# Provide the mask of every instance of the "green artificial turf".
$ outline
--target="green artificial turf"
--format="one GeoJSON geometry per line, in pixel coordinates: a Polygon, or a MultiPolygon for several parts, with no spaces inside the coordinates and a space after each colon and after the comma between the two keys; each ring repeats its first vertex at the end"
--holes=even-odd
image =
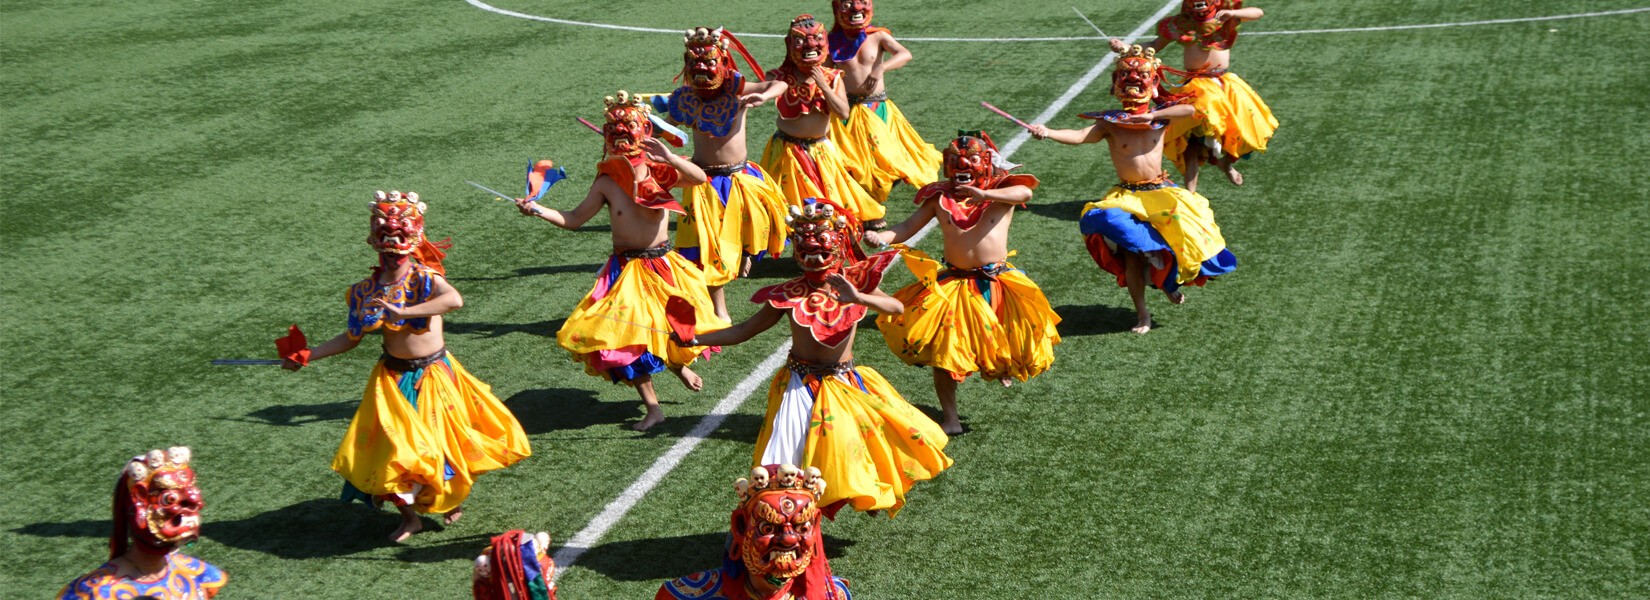
{"type": "MultiPolygon", "coordinates": [[[[513,193],[528,159],[553,158],[575,175],[550,193],[559,207],[581,198],[600,145],[573,117],[597,118],[601,97],[617,90],[664,92],[680,66],[680,36],[544,24],[484,12],[462,1],[0,3],[0,253],[3,347],[0,543],[12,550],[0,597],[42,597],[104,560],[113,477],[125,458],[157,446],[192,445],[207,506],[202,540],[189,550],[231,574],[225,598],[457,598],[466,595],[470,560],[503,529],[548,530],[559,543],[583,527],[779,344],[776,329],[703,365],[703,394],[662,382],[669,421],[645,435],[624,428],[640,414],[631,390],[584,375],[552,339],[610,248],[604,220],[573,233],[530,220],[462,183],[469,178],[513,193]],[[212,367],[211,358],[263,358],[292,322],[318,341],[343,328],[343,291],[370,268],[365,205],[374,189],[417,190],[430,205],[429,232],[457,242],[447,266],[467,305],[448,319],[449,348],[514,411],[533,440],[534,457],[480,480],[462,521],[395,546],[383,541],[396,519],[335,501],[341,479],[327,468],[376,355],[370,345],[293,374],[267,367],[212,367]]],[[[1650,336],[1649,217],[1650,103],[1640,57],[1650,13],[1584,19],[1421,30],[1243,37],[1233,63],[1283,121],[1268,153],[1241,164],[1249,183],[1238,189],[1207,172],[1203,185],[1240,268],[1175,306],[1152,296],[1159,329],[1134,336],[1128,298],[1084,253],[1074,218],[1115,179],[1102,149],[1030,142],[1012,158],[1044,182],[1013,228],[1014,262],[1042,286],[1064,321],[1054,370],[1009,390],[971,380],[960,391],[968,433],[950,442],[956,467],[915,488],[897,520],[849,514],[825,527],[832,566],[864,598],[1224,597],[1643,597],[1650,594],[1650,336]]],[[[561,578],[561,598],[649,598],[660,580],[716,566],[732,502],[731,481],[747,469],[764,404],[759,391],[561,578]]],[[[910,43],[917,60],[889,76],[890,94],[931,143],[968,128],[1010,139],[1013,126],[977,106],[982,99],[1030,119],[1104,56],[1100,42],[910,43]]],[[[1435,23],[1633,8],[1636,0],[1461,3],[1454,1],[1254,2],[1269,12],[1245,32],[1435,23]]],[[[913,1],[880,5],[876,20],[901,36],[1083,36],[1092,31],[1064,4],[913,1]]],[[[672,29],[723,24],[737,31],[779,33],[798,11],[826,15],[830,6],[754,2],[593,4],[499,0],[501,9],[573,19],[672,29]]],[[[908,399],[937,415],[928,372],[900,364],[870,327],[858,339],[858,361],[883,372],[908,399]]],[[[1162,4],[1105,0],[1078,6],[1109,34],[1123,35],[1162,4]]],[[[781,260],[728,288],[736,318],[754,312],[745,296],[794,272],[781,260]]],[[[1102,78],[1051,124],[1075,128],[1077,112],[1112,106],[1102,78]]],[[[782,60],[778,39],[745,40],[767,68],[782,60]]],[[[753,158],[773,125],[768,106],[750,119],[753,158]]],[[[910,188],[890,198],[891,219],[910,214],[910,188]]],[[[912,281],[897,267],[884,289],[912,281]]]]}

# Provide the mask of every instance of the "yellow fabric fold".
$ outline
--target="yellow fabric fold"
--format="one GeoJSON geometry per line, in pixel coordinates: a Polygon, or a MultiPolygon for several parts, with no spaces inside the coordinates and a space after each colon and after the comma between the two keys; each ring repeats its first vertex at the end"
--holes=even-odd
{"type": "Polygon", "coordinates": [[[1054,360],[1053,346],[1061,342],[1056,326],[1060,321],[1039,286],[1011,265],[995,278],[995,285],[988,281],[989,302],[977,276],[965,275],[943,278],[944,267],[921,250],[905,249],[902,253],[905,264],[918,280],[893,294],[906,306],[903,315],[880,315],[876,321],[890,350],[907,364],[940,368],[961,377],[976,372],[991,381],[1008,377],[1024,381],[1049,369],[1054,360]]]}
{"type": "Polygon", "coordinates": [[[472,376],[449,353],[446,366],[439,363],[427,367],[418,382],[417,407],[408,402],[398,386],[399,373],[386,369],[382,361],[374,367],[359,407],[332,462],[332,468],[358,489],[370,495],[408,494],[419,484],[412,507],[419,511],[442,513],[455,509],[466,500],[477,475],[509,466],[531,454],[528,439],[513,415],[491,392],[489,386],[472,376]],[[454,470],[451,478],[444,477],[447,464],[454,470]]]}
{"type": "Polygon", "coordinates": [[[787,208],[785,198],[770,176],[764,172],[760,178],[741,172],[730,175],[731,185],[725,205],[711,181],[683,190],[682,203],[686,211],[678,226],[676,244],[678,248],[699,248],[699,265],[704,272],[705,283],[710,286],[724,286],[737,278],[744,254],[755,255],[766,251],[771,258],[782,254],[788,230],[784,221],[787,208]]]}
{"type": "Polygon", "coordinates": [[[1217,78],[1199,77],[1192,79],[1174,92],[1195,94],[1192,103],[1197,112],[1193,118],[1172,122],[1165,134],[1165,153],[1183,173],[1185,169],[1183,157],[1188,135],[1219,140],[1224,153],[1240,158],[1254,152],[1264,152],[1279,123],[1266,104],[1243,79],[1234,74],[1227,73],[1217,78]]]}

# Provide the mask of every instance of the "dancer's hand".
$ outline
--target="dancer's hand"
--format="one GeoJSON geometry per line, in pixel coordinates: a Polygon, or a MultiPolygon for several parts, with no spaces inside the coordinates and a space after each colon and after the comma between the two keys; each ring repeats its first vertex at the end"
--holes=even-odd
{"type": "Polygon", "coordinates": [[[669,333],[669,338],[671,342],[679,346],[688,347],[693,347],[698,346],[697,339],[683,340],[674,330],[669,333]]]}
{"type": "Polygon", "coordinates": [[[1034,138],[1040,140],[1047,139],[1049,135],[1049,129],[1043,124],[1034,124],[1026,131],[1034,138]]]}
{"type": "Polygon", "coordinates": [[[955,185],[953,191],[959,196],[971,201],[976,201],[985,199],[985,193],[982,189],[966,184],[955,185]]]}
{"type": "Polygon", "coordinates": [[[830,77],[822,66],[815,66],[813,68],[810,77],[814,84],[823,89],[829,89],[831,85],[830,77]]]}
{"type": "Polygon", "coordinates": [[[391,321],[399,321],[405,318],[404,307],[394,305],[381,298],[375,298],[373,303],[383,311],[385,319],[391,321]]]}
{"type": "Polygon", "coordinates": [[[1113,52],[1122,53],[1128,51],[1129,45],[1122,40],[1117,38],[1110,38],[1109,43],[1110,47],[1113,52]]]}
{"type": "Polygon", "coordinates": [[[840,302],[855,304],[863,304],[859,291],[840,273],[834,273],[826,277],[826,282],[829,287],[827,291],[832,298],[840,302]]]}
{"type": "Polygon", "coordinates": [[[296,372],[301,369],[304,365],[290,358],[283,357],[281,367],[285,370],[296,372]]]}
{"type": "Polygon", "coordinates": [[[865,231],[862,238],[866,245],[876,248],[882,248],[889,245],[888,240],[892,238],[892,232],[887,232],[865,231]],[[887,234],[887,238],[882,237],[887,234]]]}
{"type": "Polygon", "coordinates": [[[514,201],[516,206],[523,216],[536,216],[539,206],[535,201],[524,199],[517,199],[514,201]]]}
{"type": "Polygon", "coordinates": [[[657,138],[647,138],[642,143],[644,152],[648,157],[656,162],[669,162],[674,156],[667,145],[662,141],[657,138]]]}
{"type": "Polygon", "coordinates": [[[1155,112],[1147,112],[1149,113],[1135,114],[1128,114],[1120,119],[1123,123],[1134,124],[1148,124],[1155,120],[1155,112]]]}
{"type": "Polygon", "coordinates": [[[1225,21],[1230,19],[1232,11],[1229,9],[1223,9],[1215,11],[1214,15],[1214,19],[1218,21],[1225,21]]]}
{"type": "Polygon", "coordinates": [[[746,94],[740,97],[740,104],[746,108],[752,108],[760,106],[766,102],[762,94],[757,93],[753,93],[749,94],[746,94]]]}

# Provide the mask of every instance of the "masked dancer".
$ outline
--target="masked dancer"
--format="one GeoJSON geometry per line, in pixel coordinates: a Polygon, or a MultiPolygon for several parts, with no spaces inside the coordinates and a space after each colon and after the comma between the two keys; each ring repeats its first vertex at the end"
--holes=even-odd
{"type": "Polygon", "coordinates": [[[1095,124],[1079,130],[1051,130],[1040,124],[1031,127],[1033,138],[1054,140],[1069,145],[1108,142],[1113,165],[1122,181],[1098,201],[1087,203],[1080,214],[1080,226],[1092,257],[1101,268],[1115,276],[1119,285],[1128,289],[1138,315],[1134,333],[1147,333],[1153,325],[1143,291],[1147,284],[1162,290],[1173,304],[1185,303],[1182,285],[1202,285],[1209,279],[1235,270],[1238,262],[1229,250],[1205,198],[1170,182],[1162,167],[1165,130],[1172,121],[1190,118],[1195,110],[1189,105],[1168,99],[1155,110],[1152,102],[1157,99],[1160,64],[1151,49],[1132,45],[1118,62],[1113,75],[1112,93],[1122,101],[1124,109],[1099,113],[1095,124]]]}
{"type": "MultiPolygon", "coordinates": [[[[1211,164],[1222,170],[1233,184],[1241,185],[1244,180],[1234,162],[1257,152],[1264,152],[1279,123],[1265,103],[1244,80],[1230,72],[1231,50],[1242,22],[1260,19],[1264,14],[1260,8],[1243,6],[1243,0],[1183,0],[1181,12],[1158,22],[1157,37],[1148,47],[1160,52],[1171,43],[1182,44],[1184,70],[1165,68],[1186,80],[1172,91],[1191,94],[1196,114],[1193,119],[1181,119],[1171,124],[1166,135],[1166,152],[1186,178],[1187,191],[1197,192],[1199,166],[1203,163],[1211,164]]],[[[1112,50],[1121,53],[1129,48],[1123,40],[1111,39],[1112,50]]]]}
{"type": "Polygon", "coordinates": [[[1030,200],[1039,182],[1033,175],[1011,174],[990,137],[982,132],[963,132],[943,151],[946,180],[923,187],[915,198],[920,207],[910,218],[886,231],[865,233],[868,245],[879,246],[905,241],[935,218],[944,237],[944,265],[918,250],[903,249],[904,261],[919,281],[893,294],[907,308],[903,314],[879,316],[877,323],[890,350],[908,364],[932,367],[933,383],[943,411],[942,429],[948,434],[962,433],[956,395],[958,384],[974,372],[1008,387],[1014,380],[1024,381],[1047,370],[1054,360],[1053,346],[1061,341],[1055,325],[1060,321],[1039,287],[1009,262],[1008,231],[1016,209],[1030,200]]]}
{"type": "Polygon", "coordinates": [[[825,27],[810,15],[802,15],[793,20],[786,36],[787,56],[782,66],[769,72],[768,78],[785,83],[787,88],[776,101],[779,114],[776,132],[765,147],[761,165],[770,173],[790,204],[800,206],[807,197],[829,202],[858,223],[874,228],[884,224],[885,209],[860,183],[859,169],[828,136],[831,120],[849,118],[850,110],[841,71],[825,66],[828,50],[825,27]]]}
{"type": "Polygon", "coordinates": [[[656,600],[851,600],[847,582],[834,576],[828,564],[821,527],[826,512],[823,508],[827,484],[817,469],[802,470],[791,464],[758,466],[752,470],[750,478],[740,478],[733,483],[737,498],[720,567],[665,581],[656,594],[656,600]]]}
{"type": "Polygon", "coordinates": [[[604,158],[597,166],[598,174],[584,200],[570,211],[551,209],[525,199],[516,202],[523,215],[535,216],[563,229],[576,230],[606,208],[611,221],[613,253],[597,274],[595,285],[557,332],[557,341],[589,374],[636,387],[647,413],[633,428],[642,432],[665,420],[651,376],[669,369],[693,392],[701,389],[704,381],[688,367],[696,358],[710,354],[710,348],[683,348],[670,344],[666,307],[669,297],[685,298],[693,307],[696,322],[710,330],[725,327],[728,322],[717,315],[710,300],[703,271],[671,249],[668,227],[670,213],[683,214],[683,209],[670,191],[671,187],[695,187],[708,181],[704,171],[690,160],[671,153],[664,143],[653,137],[648,104],[624,91],[605,99],[604,158]]]}
{"type": "Polygon", "coordinates": [[[922,139],[886,93],[885,73],[908,65],[913,54],[898,42],[888,29],[871,25],[874,9],[873,0],[832,0],[835,24],[828,37],[831,62],[842,72],[852,113],[845,119],[831,119],[831,136],[859,169],[860,182],[877,201],[884,203],[894,182],[901,181],[916,188],[935,182],[942,160],[941,153],[922,139]]]}
{"type": "Polygon", "coordinates": [[[152,598],[158,600],[205,600],[215,597],[227,583],[227,575],[215,566],[180,552],[181,548],[199,538],[200,514],[204,504],[191,464],[191,450],[186,447],[173,447],[166,450],[153,450],[130,460],[120,474],[115,486],[109,560],[95,570],[70,582],[56,596],[61,600],[124,600],[136,598],[152,598]]]}
{"type": "Polygon", "coordinates": [[[784,93],[785,83],[761,80],[764,75],[736,37],[722,29],[700,28],[686,32],[683,77],[685,83],[666,99],[655,96],[654,105],[670,120],[692,128],[693,162],[705,172],[708,182],[684,188],[682,204],[685,211],[677,230],[677,252],[702,267],[717,316],[729,320],[723,287],[748,273],[753,258],[778,255],[783,250],[785,199],[769,174],[747,159],[745,124],[747,111],[784,93]],[[734,51],[742,55],[754,71],[757,81],[748,81],[736,67],[734,51]]]}
{"type": "Polygon", "coordinates": [[[284,367],[295,372],[311,361],[353,350],[368,332],[381,330],[383,353],[371,374],[361,402],[331,465],[346,480],[342,500],[360,500],[376,505],[387,500],[397,507],[403,520],[390,539],[400,542],[423,528],[418,513],[443,513],[446,524],[457,522],[477,475],[509,466],[531,454],[529,443],[514,415],[492,394],[489,386],[471,375],[445,347],[442,315],[463,307],[462,295],[445,279],[438,263],[428,264],[416,257],[425,241],[424,219],[427,206],[413,193],[377,192],[371,206],[369,244],[378,252],[379,262],[369,277],[351,286],[346,296],[349,310],[346,331],[296,357],[284,357],[284,367]]]}
{"type": "Polygon", "coordinates": [[[932,478],[952,463],[942,451],[949,439],[938,425],[905,401],[875,369],[854,366],[852,348],[858,323],[868,309],[883,314],[900,314],[904,305],[878,289],[884,270],[898,255],[890,250],[844,267],[849,244],[847,219],[837,214],[830,204],[810,202],[790,210],[792,252],[805,275],[758,291],[752,300],[763,306],[754,316],[734,327],[700,335],[694,340],[673,339],[687,346],[729,345],[743,342],[788,318],[792,342],[788,364],[770,384],[767,413],[753,453],[755,465],[790,463],[817,468],[832,485],[821,501],[832,512],[847,504],[861,511],[888,510],[891,516],[905,504],[905,494],[915,482],[932,478]]]}

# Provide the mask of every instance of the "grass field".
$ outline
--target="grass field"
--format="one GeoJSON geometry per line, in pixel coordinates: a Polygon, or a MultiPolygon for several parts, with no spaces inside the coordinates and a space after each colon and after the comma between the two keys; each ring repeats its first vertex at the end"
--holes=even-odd
{"type": "MultiPolygon", "coordinates": [[[[455,598],[467,595],[469,563],[490,536],[511,528],[549,531],[560,542],[582,528],[756,366],[782,339],[776,329],[703,365],[704,393],[663,385],[669,422],[644,435],[624,428],[641,414],[630,390],[585,376],[552,339],[610,248],[604,222],[570,233],[524,218],[463,184],[469,178],[513,191],[527,159],[552,157],[574,174],[551,203],[569,205],[590,179],[600,143],[572,119],[598,117],[601,97],[617,90],[665,91],[681,60],[680,36],[536,23],[485,12],[461,1],[54,2],[11,0],[0,6],[0,225],[4,345],[0,543],[11,550],[0,598],[40,598],[104,560],[111,483],[122,459],[156,446],[192,445],[208,505],[202,539],[190,551],[231,573],[226,598],[455,598]],[[291,322],[320,339],[343,327],[342,293],[374,260],[363,240],[370,192],[415,189],[430,203],[430,233],[456,241],[448,269],[468,304],[448,320],[448,346],[511,407],[533,439],[534,457],[480,480],[462,523],[388,545],[394,517],[335,502],[341,479],[327,469],[376,354],[369,346],[294,374],[268,367],[209,367],[211,358],[263,357],[291,322]]],[[[1044,183],[1013,231],[1017,265],[1042,285],[1065,321],[1053,371],[1007,390],[973,381],[961,388],[967,432],[949,445],[956,467],[917,487],[897,520],[850,515],[825,527],[834,570],[863,598],[1222,597],[1644,597],[1650,594],[1650,327],[1650,192],[1650,90],[1641,65],[1650,12],[1582,19],[1412,30],[1245,37],[1234,64],[1283,121],[1269,154],[1243,164],[1248,186],[1205,178],[1204,190],[1242,267],[1174,307],[1153,296],[1159,330],[1136,337],[1127,296],[1091,264],[1076,230],[1077,210],[1116,179],[1100,149],[1031,142],[1013,157],[1044,183]]],[[[763,410],[760,397],[748,401],[560,579],[561,598],[649,598],[660,580],[715,566],[732,504],[730,481],[746,469],[763,410]]],[[[1041,111],[1104,56],[1100,42],[910,43],[917,60],[889,76],[891,95],[930,141],[979,127],[1007,140],[1011,126],[977,107],[985,99],[1026,118],[1041,111]]],[[[1246,32],[1437,23],[1637,8],[1643,0],[1457,2],[1445,0],[1300,1],[1259,3],[1269,14],[1246,32]]],[[[876,20],[903,36],[1088,36],[1068,3],[908,1],[881,5],[876,20]]],[[[499,8],[571,19],[674,29],[706,24],[776,34],[796,12],[829,13],[826,1],[592,4],[497,0],[499,8]]],[[[857,352],[915,403],[937,415],[927,371],[904,366],[865,328],[857,352]]],[[[1087,0],[1078,7],[1114,36],[1141,24],[1162,2],[1087,0]]],[[[729,289],[736,318],[754,311],[742,298],[793,273],[786,258],[729,289]]],[[[1088,87],[1052,124],[1076,127],[1075,113],[1113,105],[1102,84],[1088,87]]],[[[751,117],[753,158],[772,126],[771,106],[751,117]]],[[[779,40],[747,40],[764,65],[778,66],[779,40]]],[[[890,199],[891,217],[910,214],[910,189],[890,199]]],[[[885,290],[911,282],[897,267],[885,290]]]]}

